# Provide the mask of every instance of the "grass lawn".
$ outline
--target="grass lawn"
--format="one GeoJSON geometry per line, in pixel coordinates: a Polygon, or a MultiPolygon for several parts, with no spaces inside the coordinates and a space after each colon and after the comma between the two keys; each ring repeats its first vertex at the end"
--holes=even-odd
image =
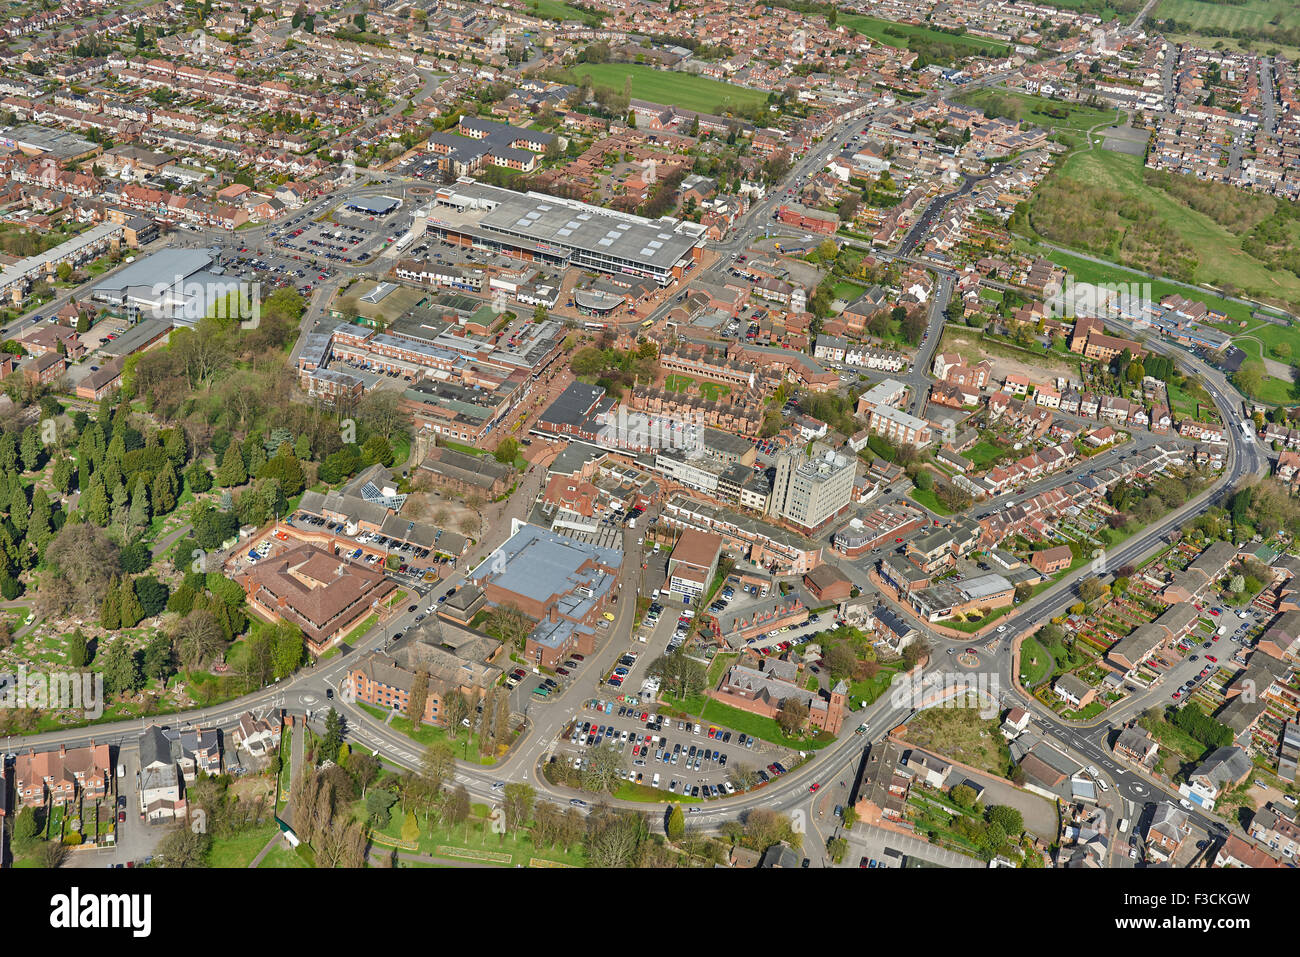
{"type": "Polygon", "coordinates": [[[1006,454],[1007,450],[999,447],[993,443],[986,440],[981,440],[964,454],[976,468],[986,468],[1006,454]]]}
{"type": "Polygon", "coordinates": [[[720,679],[724,671],[740,657],[739,653],[720,653],[714,657],[708,668],[708,687],[714,687],[720,679]]]}
{"type": "MultiPolygon", "coordinates": [[[[388,724],[390,728],[425,746],[440,742],[446,742],[455,750],[457,759],[486,765],[494,763],[493,756],[483,756],[479,755],[477,735],[464,732],[453,739],[449,737],[443,728],[423,723],[419,728],[415,728],[407,717],[396,714],[388,724]]],[[[357,702],[358,706],[379,720],[386,721],[390,712],[363,702],[357,702]]]]}
{"type": "Polygon", "coordinates": [[[661,788],[630,782],[624,782],[612,795],[615,799],[641,802],[646,803],[666,803],[670,802],[685,803],[701,803],[702,799],[672,792],[666,790],[667,785],[672,779],[671,774],[660,771],[661,783],[665,786],[661,788]]]}
{"type": "Polygon", "coordinates": [[[832,289],[832,294],[835,299],[842,299],[848,302],[852,302],[859,296],[866,291],[865,287],[857,283],[842,279],[835,283],[832,289]]]}
{"type": "Polygon", "coordinates": [[[792,748],[806,750],[817,750],[833,742],[834,738],[828,735],[820,735],[816,738],[788,738],[774,719],[765,718],[708,699],[700,715],[702,720],[751,735],[759,739],[792,748]]]}
{"type": "Polygon", "coordinates": [[[730,387],[723,383],[708,381],[701,381],[699,384],[699,391],[704,398],[709,401],[716,401],[730,393],[730,387]]]}
{"type": "Polygon", "coordinates": [[[1294,403],[1296,398],[1295,392],[1296,384],[1271,376],[1265,376],[1261,387],[1253,397],[1263,402],[1275,405],[1285,405],[1294,403]]]}
{"type": "Polygon", "coordinates": [[[693,384],[695,380],[689,376],[674,374],[666,377],[665,382],[665,389],[672,392],[688,392],[693,384]]]}
{"type": "Polygon", "coordinates": [[[282,845],[273,849],[260,863],[259,868],[301,868],[306,869],[312,867],[305,855],[294,849],[282,845]]]}
{"type": "Polygon", "coordinates": [[[1010,49],[1006,43],[994,39],[965,35],[956,35],[925,27],[905,24],[863,15],[842,15],[838,16],[838,24],[870,38],[884,45],[900,49],[908,49],[911,38],[947,43],[965,51],[968,56],[978,55],[983,51],[1003,53],[1010,49]]]}
{"type": "MultiPolygon", "coordinates": [[[[585,865],[580,843],[569,852],[562,848],[538,848],[533,845],[531,831],[525,828],[502,834],[494,833],[486,817],[488,808],[475,804],[472,815],[464,823],[447,829],[439,823],[427,822],[417,815],[421,828],[418,844],[418,854],[505,866],[528,865],[533,858],[578,867],[585,865]]],[[[380,833],[399,838],[404,821],[399,805],[395,806],[390,824],[380,833]]],[[[353,810],[354,817],[365,820],[364,804],[358,801],[353,810]]],[[[382,853],[386,849],[378,840],[373,846],[382,853]]]]}
{"type": "Polygon", "coordinates": [[[1069,254],[1027,243],[1027,252],[1044,257],[1065,268],[1073,277],[1075,282],[1096,284],[1111,283],[1150,282],[1153,297],[1158,300],[1169,294],[1178,294],[1207,304],[1238,320],[1249,320],[1252,309],[1248,306],[1226,300],[1209,292],[1188,289],[1174,283],[1148,278],[1139,272],[1119,266],[1100,264],[1069,254]]]}
{"type": "Polygon", "coordinates": [[[732,108],[758,106],[767,102],[767,95],[762,91],[744,88],[698,76],[655,69],[648,66],[618,63],[578,64],[568,71],[572,82],[578,83],[582,76],[590,76],[594,86],[611,87],[621,93],[626,79],[631,77],[631,97],[660,104],[671,105],[712,113],[724,113],[732,108]]]}
{"type": "Polygon", "coordinates": [[[232,837],[213,840],[208,866],[214,868],[246,868],[261,850],[279,831],[278,825],[273,822],[252,828],[232,837]]]}
{"type": "Polygon", "coordinates": [[[1010,605],[994,610],[978,621],[953,621],[943,620],[940,624],[958,631],[966,633],[973,633],[985,627],[991,623],[1013,611],[1014,606],[1010,605]]]}
{"type": "Polygon", "coordinates": [[[974,91],[956,98],[959,102],[979,109],[991,102],[1005,102],[1009,98],[1019,105],[1018,119],[1041,127],[1072,130],[1086,130],[1116,118],[1116,111],[1059,101],[1043,97],[1009,91],[988,89],[974,91]],[[1067,116],[1053,116],[1049,111],[1064,111],[1067,116]]]}
{"type": "Polygon", "coordinates": [[[1165,227],[1194,249],[1199,261],[1195,274],[1196,281],[1217,286],[1230,283],[1252,296],[1277,297],[1287,301],[1300,301],[1300,277],[1287,271],[1272,269],[1243,250],[1241,238],[1209,217],[1192,209],[1171,195],[1144,182],[1143,158],[1101,149],[1073,153],[1062,166],[1058,175],[1083,182],[1091,186],[1112,189],[1150,204],[1165,227]]]}
{"type": "Polygon", "coordinates": [[[556,0],[526,0],[527,11],[534,15],[546,19],[562,21],[576,21],[585,22],[591,25],[599,24],[602,20],[602,16],[589,14],[556,0]]]}
{"type": "Polygon", "coordinates": [[[938,515],[945,516],[953,514],[952,510],[948,508],[939,501],[933,489],[928,490],[914,489],[909,493],[912,499],[938,515]]]}
{"type": "Polygon", "coordinates": [[[1071,720],[1088,720],[1102,713],[1106,708],[1106,703],[1103,701],[1093,701],[1083,709],[1075,711],[1069,710],[1062,711],[1062,716],[1071,720]]]}
{"type": "Polygon", "coordinates": [[[1020,647],[1020,666],[1019,679],[1021,684],[1028,688],[1032,688],[1042,681],[1050,671],[1053,664],[1053,659],[1032,636],[1024,640],[1020,647]]]}
{"type": "Polygon", "coordinates": [[[882,667],[873,678],[860,681],[854,681],[850,684],[849,698],[853,700],[861,700],[869,704],[874,703],[889,687],[897,674],[902,671],[899,667],[882,667]]]}

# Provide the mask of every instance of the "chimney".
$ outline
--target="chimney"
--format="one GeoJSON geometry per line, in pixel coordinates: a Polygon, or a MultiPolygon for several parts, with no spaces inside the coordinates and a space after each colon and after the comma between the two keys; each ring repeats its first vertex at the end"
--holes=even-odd
{"type": "Polygon", "coordinates": [[[61,758],[66,756],[66,744],[60,744],[59,749],[59,754],[61,758]]]}

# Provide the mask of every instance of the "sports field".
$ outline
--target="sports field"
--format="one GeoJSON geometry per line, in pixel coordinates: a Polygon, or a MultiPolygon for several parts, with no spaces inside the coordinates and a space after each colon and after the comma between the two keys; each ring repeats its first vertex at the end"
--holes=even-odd
{"type": "Polygon", "coordinates": [[[610,87],[622,93],[626,77],[631,77],[631,96],[637,99],[709,113],[720,114],[736,108],[748,108],[764,104],[767,98],[764,92],[737,86],[689,74],[659,70],[643,65],[617,63],[577,64],[568,72],[575,83],[584,75],[591,77],[593,85],[610,87]]]}
{"type": "Polygon", "coordinates": [[[924,40],[947,43],[969,51],[968,55],[974,56],[985,50],[1004,52],[1010,49],[1008,44],[997,40],[971,35],[957,35],[921,26],[905,24],[863,15],[839,15],[838,23],[884,45],[900,49],[908,49],[908,39],[913,37],[924,40]]]}

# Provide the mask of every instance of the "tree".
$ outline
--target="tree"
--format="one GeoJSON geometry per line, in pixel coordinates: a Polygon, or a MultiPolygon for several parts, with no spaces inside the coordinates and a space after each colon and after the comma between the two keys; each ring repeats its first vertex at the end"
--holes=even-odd
{"type": "Polygon", "coordinates": [[[409,698],[407,716],[414,728],[419,728],[422,724],[428,699],[429,677],[427,670],[421,668],[416,672],[409,698]]]}
{"type": "Polygon", "coordinates": [[[343,723],[342,718],[336,710],[331,706],[326,719],[325,733],[321,743],[321,749],[322,759],[336,760],[343,741],[343,723]]]}
{"type": "Polygon", "coordinates": [[[513,602],[505,602],[491,609],[484,623],[484,630],[505,644],[514,646],[516,650],[522,651],[528,634],[533,630],[534,622],[513,602]]]}
{"type": "Polygon", "coordinates": [[[145,617],[144,608],[136,593],[133,579],[128,576],[123,576],[120,585],[118,608],[122,628],[132,628],[139,624],[145,617]]]}
{"type": "Polygon", "coordinates": [[[1000,805],[993,805],[986,810],[986,818],[990,824],[999,827],[1005,835],[1016,836],[1024,831],[1023,817],[1020,811],[1012,807],[1000,805]]]}
{"type": "Polygon", "coordinates": [[[217,483],[219,487],[226,488],[242,485],[247,481],[248,475],[242,455],[237,444],[232,442],[227,448],[217,473],[217,483]]]}
{"type": "Polygon", "coordinates": [[[271,650],[274,678],[283,678],[295,672],[305,657],[305,643],[302,631],[297,626],[287,622],[283,622],[277,626],[271,650]]]}
{"type": "Polygon", "coordinates": [[[142,670],[146,678],[155,679],[165,683],[168,678],[174,673],[174,654],[171,640],[167,635],[160,633],[152,638],[146,646],[143,653],[142,670]]]}
{"type": "Polygon", "coordinates": [[[69,637],[66,655],[69,667],[75,669],[81,669],[89,664],[90,660],[87,642],[84,634],[80,628],[76,628],[69,637]]]}
{"type": "Polygon", "coordinates": [[[458,689],[454,689],[443,697],[443,716],[447,733],[450,738],[457,738],[462,728],[462,723],[470,713],[470,702],[463,692],[458,689]]]}
{"type": "Polygon", "coordinates": [[[1085,602],[1090,602],[1095,600],[1101,596],[1105,590],[1104,586],[1098,577],[1088,577],[1080,581],[1078,585],[1078,592],[1081,599],[1085,602]]]}
{"type": "Polygon", "coordinates": [[[463,784],[459,784],[448,794],[443,804],[442,814],[444,823],[449,827],[456,826],[466,821],[470,812],[470,799],[468,791],[463,784]]]}
{"type": "Polygon", "coordinates": [[[171,831],[160,841],[155,854],[159,866],[171,869],[179,868],[183,869],[207,867],[207,858],[211,848],[212,838],[208,833],[197,833],[188,827],[181,826],[171,831]]]}
{"type": "Polygon", "coordinates": [[[967,785],[962,784],[956,786],[951,789],[950,794],[951,798],[958,806],[968,810],[974,808],[977,799],[977,795],[974,789],[967,785]]]}
{"type": "Polygon", "coordinates": [[[206,608],[195,608],[178,623],[174,638],[176,654],[183,665],[188,668],[198,668],[217,655],[224,649],[226,640],[220,621],[214,613],[206,608]]]}
{"type": "Polygon", "coordinates": [[[24,852],[35,843],[39,830],[39,825],[34,806],[28,805],[20,812],[14,821],[12,836],[13,849],[20,853],[24,852]]]}
{"type": "Polygon", "coordinates": [[[508,465],[513,463],[519,452],[519,443],[514,438],[508,437],[500,442],[493,454],[497,462],[508,465]]]}
{"type": "Polygon", "coordinates": [[[612,793],[617,787],[620,779],[619,772],[623,769],[621,753],[610,744],[603,744],[588,753],[588,762],[581,771],[581,785],[587,791],[612,793]]]}
{"type": "Polygon", "coordinates": [[[397,800],[396,795],[385,789],[377,788],[370,791],[366,798],[365,805],[368,822],[379,830],[386,828],[391,820],[390,810],[397,800]]]}
{"type": "Polygon", "coordinates": [[[683,813],[680,805],[674,803],[669,812],[665,828],[667,838],[674,843],[679,843],[685,835],[685,822],[683,813]]]}
{"type": "Polygon", "coordinates": [[[133,694],[143,686],[144,680],[138,659],[135,653],[129,646],[127,639],[119,638],[110,643],[103,655],[102,668],[106,693],[120,695],[133,694]]]}
{"type": "Polygon", "coordinates": [[[535,799],[535,790],[526,783],[509,783],[505,786],[503,805],[506,827],[510,830],[515,830],[522,826],[532,816],[535,799]]]}
{"type": "Polygon", "coordinates": [[[785,734],[792,735],[799,731],[803,726],[808,717],[808,707],[800,698],[790,697],[782,701],[780,708],[776,717],[778,723],[785,734]]]}
{"type": "Polygon", "coordinates": [[[113,571],[120,567],[118,548],[102,530],[85,523],[67,523],[51,541],[45,551],[45,561],[51,573],[42,577],[38,600],[39,610],[48,615],[61,615],[78,612],[84,615],[99,607],[113,580],[113,571]]]}
{"type": "Polygon", "coordinates": [[[422,756],[420,770],[420,774],[427,787],[435,794],[440,790],[443,784],[453,777],[455,769],[455,757],[453,749],[443,740],[427,746],[422,756]]]}
{"type": "Polygon", "coordinates": [[[117,631],[121,626],[120,597],[120,587],[116,578],[102,600],[99,619],[101,627],[110,631],[117,631]]]}

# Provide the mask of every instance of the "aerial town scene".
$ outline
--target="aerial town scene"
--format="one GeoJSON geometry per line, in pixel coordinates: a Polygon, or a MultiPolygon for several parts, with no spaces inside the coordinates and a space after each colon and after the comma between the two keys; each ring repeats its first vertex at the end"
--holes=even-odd
{"type": "Polygon", "coordinates": [[[1294,869],[1300,857],[1300,6],[1289,0],[374,0],[327,5],[314,0],[5,0],[0,33],[0,867],[62,870],[217,868],[1191,869],[1294,869]]]}

